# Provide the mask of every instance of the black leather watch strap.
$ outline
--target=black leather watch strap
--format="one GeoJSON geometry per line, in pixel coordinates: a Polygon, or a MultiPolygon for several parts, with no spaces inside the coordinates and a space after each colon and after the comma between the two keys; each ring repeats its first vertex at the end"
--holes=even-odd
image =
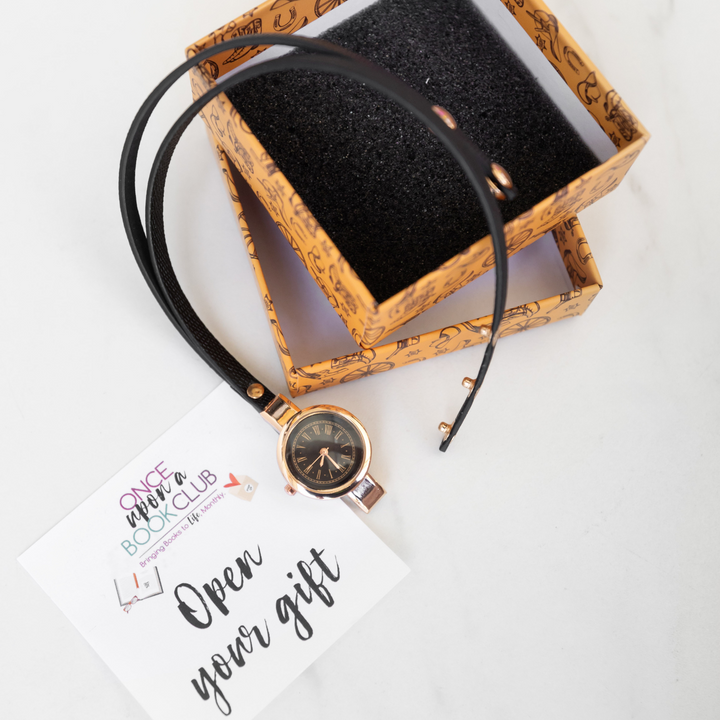
{"type": "Polygon", "coordinates": [[[460,165],[474,188],[488,220],[496,259],[496,293],[491,334],[474,387],[441,447],[444,452],[461,425],[475,398],[492,358],[507,294],[507,258],[501,214],[487,184],[493,173],[490,161],[461,130],[449,127],[426,99],[393,75],[355,54],[324,41],[285,35],[254,35],[240,37],[215,46],[191,58],[169,75],[150,95],[135,118],[123,150],[120,172],[120,201],[124,224],[137,261],[149,286],[171,320],[195,350],[245,399],[261,412],[275,395],[266,389],[261,397],[248,397],[248,387],[258,382],[214,337],[194,312],[178,283],[168,255],[164,232],[163,203],[165,181],[174,150],[184,131],[195,116],[212,99],[229,87],[261,75],[293,69],[301,69],[340,74],[366,84],[403,106],[428,127],[446,147],[460,165]],[[249,67],[213,88],[191,105],[180,117],[166,136],[155,158],[149,180],[146,205],[146,236],[139,214],[135,189],[135,171],[140,142],[149,117],[160,99],[174,82],[189,69],[224,50],[245,46],[283,44],[311,51],[318,54],[293,53],[249,67]]]}

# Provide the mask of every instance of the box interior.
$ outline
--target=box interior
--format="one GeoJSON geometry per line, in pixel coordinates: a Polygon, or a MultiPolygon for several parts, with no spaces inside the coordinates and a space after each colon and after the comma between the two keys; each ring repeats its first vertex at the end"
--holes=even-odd
{"type": "MultiPolygon", "coordinates": [[[[304,269],[301,262],[262,204],[236,170],[231,168],[245,220],[253,233],[254,245],[286,343],[296,367],[303,367],[332,358],[346,356],[361,350],[312,278],[304,269]]],[[[571,291],[573,287],[551,232],[510,258],[508,308],[571,291]]],[[[388,344],[412,336],[457,324],[492,313],[494,294],[494,273],[487,273],[412,320],[382,342],[388,344]]]]}
{"type": "MultiPolygon", "coordinates": [[[[435,138],[405,112],[369,89],[335,76],[301,71],[253,79],[226,94],[378,302],[388,299],[487,234],[480,206],[458,166],[435,138]]],[[[439,3],[428,0],[351,0],[304,29],[355,50],[394,72],[434,102],[449,109],[465,130],[491,158],[508,168],[522,194],[515,202],[501,204],[506,221],[513,219],[611,156],[615,149],[599,127],[576,126],[594,122],[560,77],[539,81],[536,67],[553,68],[500,3],[479,2],[455,0],[439,3]],[[499,5],[504,16],[495,14],[493,25],[483,13],[499,5]],[[562,94],[561,86],[571,96],[560,103],[546,91],[562,94]],[[519,57],[533,66],[532,74],[519,57]],[[331,17],[342,21],[329,27],[331,17]]]]}

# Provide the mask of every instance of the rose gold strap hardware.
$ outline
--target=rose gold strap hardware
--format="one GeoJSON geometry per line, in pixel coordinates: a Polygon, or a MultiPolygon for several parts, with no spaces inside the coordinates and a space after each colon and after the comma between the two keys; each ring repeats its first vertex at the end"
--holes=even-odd
{"type": "Polygon", "coordinates": [[[365,513],[369,513],[376,503],[384,496],[386,491],[368,474],[359,484],[357,487],[344,496],[345,499],[351,501],[365,513]]]}
{"type": "Polygon", "coordinates": [[[444,423],[446,422],[441,422],[438,427],[439,431],[444,434],[444,439],[447,439],[452,429],[452,424],[444,423]]]}
{"type": "Polygon", "coordinates": [[[452,115],[445,109],[440,106],[436,105],[431,107],[433,111],[451,130],[455,130],[458,126],[456,121],[452,115]]]}
{"type": "Polygon", "coordinates": [[[261,398],[265,391],[264,386],[259,383],[254,383],[248,386],[246,393],[249,397],[253,399],[261,398]]]}
{"type": "Polygon", "coordinates": [[[278,395],[270,402],[259,415],[274,428],[279,433],[291,418],[301,410],[296,406],[292,402],[282,395],[278,395]]]}
{"type": "Polygon", "coordinates": [[[491,166],[493,178],[486,178],[489,187],[493,196],[499,200],[505,200],[509,197],[503,190],[510,192],[514,189],[514,184],[510,175],[504,168],[497,163],[493,162],[491,166]]]}

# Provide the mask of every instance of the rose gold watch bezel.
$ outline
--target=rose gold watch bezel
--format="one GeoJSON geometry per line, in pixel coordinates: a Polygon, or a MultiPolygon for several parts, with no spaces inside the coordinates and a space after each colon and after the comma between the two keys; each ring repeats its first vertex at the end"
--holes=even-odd
{"type": "Polygon", "coordinates": [[[290,419],[282,428],[278,441],[276,455],[282,475],[293,490],[306,496],[319,499],[331,499],[345,496],[357,487],[368,474],[372,452],[370,440],[367,432],[362,424],[354,415],[343,408],[330,405],[317,405],[301,410],[290,419]],[[325,491],[308,488],[303,482],[295,477],[285,459],[285,448],[287,440],[294,427],[300,422],[313,415],[330,412],[340,415],[353,425],[357,431],[364,445],[365,456],[362,464],[356,473],[342,485],[325,491]]]}

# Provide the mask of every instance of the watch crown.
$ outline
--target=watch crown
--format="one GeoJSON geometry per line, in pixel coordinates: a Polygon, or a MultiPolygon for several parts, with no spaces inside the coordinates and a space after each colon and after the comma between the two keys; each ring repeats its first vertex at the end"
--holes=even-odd
{"type": "Polygon", "coordinates": [[[471,391],[474,387],[476,382],[473,378],[465,377],[462,382],[462,386],[466,389],[471,391]]]}
{"type": "Polygon", "coordinates": [[[452,429],[452,425],[444,422],[441,422],[439,426],[438,427],[439,431],[443,433],[445,436],[446,439],[452,429]]]}
{"type": "Polygon", "coordinates": [[[290,496],[294,496],[297,492],[291,485],[287,484],[285,487],[285,492],[290,496]]]}

